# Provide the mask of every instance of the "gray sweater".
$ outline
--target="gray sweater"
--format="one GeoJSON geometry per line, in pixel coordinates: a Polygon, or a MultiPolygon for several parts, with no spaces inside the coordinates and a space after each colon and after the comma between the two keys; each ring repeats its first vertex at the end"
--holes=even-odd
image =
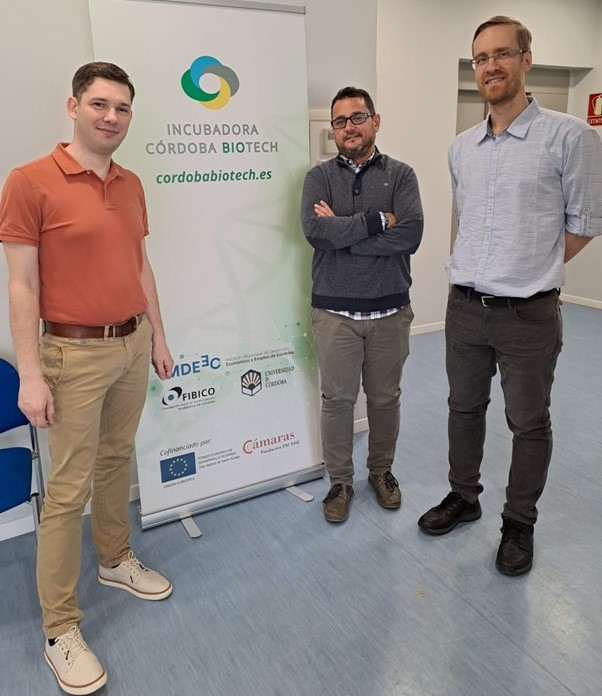
{"type": "Polygon", "coordinates": [[[315,166],[307,173],[304,184],[301,208],[301,223],[305,236],[314,249],[312,268],[312,306],[323,309],[357,312],[379,311],[403,306],[409,303],[410,271],[410,255],[416,251],[420,243],[423,229],[423,215],[417,180],[412,167],[377,152],[373,159],[356,175],[340,156],[315,166]],[[317,217],[312,206],[323,199],[333,210],[335,217],[317,217]],[[397,220],[395,225],[383,231],[379,212],[393,212],[397,220]]]}

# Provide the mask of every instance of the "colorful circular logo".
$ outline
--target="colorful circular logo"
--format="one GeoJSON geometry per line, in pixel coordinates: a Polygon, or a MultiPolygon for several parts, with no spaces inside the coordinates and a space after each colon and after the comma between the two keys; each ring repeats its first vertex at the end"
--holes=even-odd
{"type": "Polygon", "coordinates": [[[223,108],[236,93],[239,88],[239,79],[235,72],[212,56],[201,56],[194,60],[189,69],[182,75],[181,84],[184,91],[190,98],[200,103],[207,108],[214,109],[223,108]],[[201,78],[207,74],[215,75],[220,81],[220,88],[217,92],[209,93],[203,90],[200,86],[201,78]]]}

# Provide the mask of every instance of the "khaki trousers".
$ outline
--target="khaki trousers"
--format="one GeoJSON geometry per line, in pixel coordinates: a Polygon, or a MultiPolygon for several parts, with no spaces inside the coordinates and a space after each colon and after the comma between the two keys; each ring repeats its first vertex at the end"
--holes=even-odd
{"type": "Polygon", "coordinates": [[[48,433],[51,464],[41,521],[38,545],[37,580],[45,633],[48,638],[55,638],[81,622],[83,615],[76,601],[76,586],[80,575],[83,509],[92,492],[91,519],[93,538],[102,566],[113,566],[128,557],[130,529],[128,509],[131,463],[135,435],[146,396],[149,370],[151,327],[144,317],[137,330],[123,338],[95,339],[70,339],[44,334],[39,342],[43,375],[53,394],[56,418],[48,433]]]}
{"type": "Polygon", "coordinates": [[[324,461],[331,483],[352,483],[354,472],[352,456],[354,406],[359,392],[360,378],[366,395],[369,432],[367,467],[371,473],[383,473],[391,469],[399,430],[402,368],[409,353],[410,326],[414,315],[409,305],[391,316],[378,319],[356,320],[320,309],[312,308],[312,326],[319,367],[322,405],[321,412],[321,430],[324,461]]]}

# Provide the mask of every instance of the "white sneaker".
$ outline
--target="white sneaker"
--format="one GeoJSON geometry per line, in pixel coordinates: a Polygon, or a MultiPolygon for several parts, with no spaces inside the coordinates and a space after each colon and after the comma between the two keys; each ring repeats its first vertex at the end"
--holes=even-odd
{"type": "Polygon", "coordinates": [[[145,567],[135,556],[131,550],[127,559],[114,568],[99,567],[98,580],[101,584],[126,590],[138,597],[147,600],[161,600],[167,597],[172,593],[173,587],[168,579],[156,572],[145,567]]]}
{"type": "Polygon", "coordinates": [[[80,695],[90,694],[102,687],[107,682],[107,675],[105,670],[84,640],[78,626],[72,626],[68,632],[56,638],[54,645],[50,645],[46,639],[45,644],[44,657],[54,673],[61,688],[69,694],[80,695]]]}

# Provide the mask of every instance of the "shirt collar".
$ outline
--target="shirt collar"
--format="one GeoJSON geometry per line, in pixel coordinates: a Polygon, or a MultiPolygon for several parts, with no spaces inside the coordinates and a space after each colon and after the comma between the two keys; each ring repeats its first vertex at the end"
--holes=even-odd
{"type": "MultiPolygon", "coordinates": [[[[538,103],[535,98],[531,96],[527,97],[529,104],[515,119],[507,128],[506,132],[515,137],[522,139],[526,136],[531,124],[540,112],[540,108],[538,103]]],[[[486,136],[494,137],[490,126],[490,115],[488,114],[487,118],[479,125],[477,130],[479,144],[486,136]]]]}
{"type": "Polygon", "coordinates": [[[339,162],[351,168],[357,173],[372,163],[376,157],[376,156],[380,154],[378,149],[379,148],[375,147],[374,151],[368,159],[358,165],[352,160],[340,154],[339,154],[337,158],[339,162]]]}
{"type": "MultiPolygon", "coordinates": [[[[61,170],[68,176],[85,173],[88,171],[65,150],[69,143],[59,142],[51,154],[52,157],[61,170]]],[[[112,160],[106,180],[118,177],[123,179],[124,175],[124,170],[112,160]]]]}

